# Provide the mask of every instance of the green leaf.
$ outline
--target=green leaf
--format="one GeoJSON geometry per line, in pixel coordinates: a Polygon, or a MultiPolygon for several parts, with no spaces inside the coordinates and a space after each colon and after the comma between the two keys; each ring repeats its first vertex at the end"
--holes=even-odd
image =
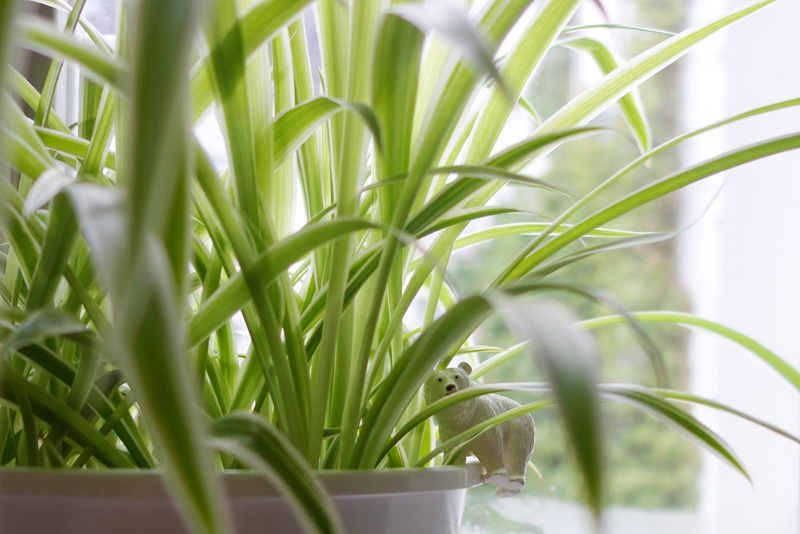
{"type": "MultiPolygon", "coordinates": [[[[23,466],[31,466],[35,467],[41,465],[41,456],[38,444],[38,435],[34,412],[31,401],[26,391],[24,391],[21,376],[15,382],[13,372],[10,380],[6,378],[9,383],[8,387],[14,395],[10,395],[3,390],[7,389],[0,384],[0,395],[6,399],[16,403],[19,412],[23,427],[20,441],[24,443],[24,450],[20,444],[19,449],[16,451],[17,463],[23,466]]],[[[1,362],[0,368],[5,367],[6,362],[1,362]]],[[[1,373],[0,377],[5,378],[1,373]]]]}
{"type": "Polygon", "coordinates": [[[77,225],[68,199],[60,195],[54,200],[41,252],[32,278],[26,306],[29,311],[52,303],[64,273],[78,233],[77,225]]]}
{"type": "MultiPolygon", "coordinates": [[[[12,40],[12,33],[16,30],[13,23],[17,10],[17,4],[19,3],[14,0],[8,0],[0,3],[0,64],[4,65],[0,71],[0,87],[5,87],[7,80],[7,71],[13,70],[7,65],[8,54],[12,40]]],[[[4,102],[0,101],[0,117],[4,116],[3,110],[4,102]]],[[[3,153],[0,153],[1,158],[3,153]]]]}
{"type": "Polygon", "coordinates": [[[518,102],[523,109],[531,118],[536,124],[540,124],[542,121],[541,117],[529,101],[521,96],[518,102]]]}
{"type": "MultiPolygon", "coordinates": [[[[52,167],[54,163],[49,152],[45,148],[35,131],[23,113],[21,109],[14,105],[9,104],[5,108],[5,119],[4,130],[8,129],[12,135],[18,137],[22,144],[29,150],[34,151],[39,160],[45,162],[48,167],[52,167]]],[[[8,102],[11,100],[9,95],[4,94],[0,96],[4,102],[8,102]]],[[[13,156],[15,152],[9,151],[6,156],[13,156]]],[[[39,174],[35,174],[30,177],[35,180],[39,174]]]]}
{"type": "Polygon", "coordinates": [[[94,334],[88,330],[84,324],[71,316],[59,310],[46,309],[32,313],[14,330],[11,336],[4,341],[2,352],[17,350],[25,346],[37,344],[46,339],[56,337],[66,337],[80,343],[88,345],[92,343],[95,338],[94,334]]]}
{"type": "Polygon", "coordinates": [[[451,173],[463,176],[468,176],[472,178],[504,180],[532,186],[574,197],[576,194],[564,188],[545,181],[511,172],[503,168],[488,166],[490,165],[459,165],[454,166],[441,167],[431,170],[429,174],[449,174],[451,173]]]}
{"type": "Polygon", "coordinates": [[[265,420],[257,415],[242,412],[227,415],[215,421],[212,425],[211,430],[215,438],[212,442],[217,448],[232,455],[252,467],[260,474],[272,482],[288,501],[301,525],[305,531],[323,534],[345,532],[341,519],[329,495],[312,471],[310,466],[284,436],[265,420]]]}
{"type": "Polygon", "coordinates": [[[266,0],[258,3],[249,11],[242,16],[240,24],[246,58],[248,57],[279,30],[297,16],[312,0],[266,0]]]}
{"type": "Polygon", "coordinates": [[[505,86],[499,71],[494,63],[494,55],[486,38],[469,18],[468,14],[460,4],[443,0],[435,0],[422,3],[408,3],[396,5],[392,8],[391,13],[401,17],[418,28],[423,33],[433,32],[448,41],[457,51],[477,68],[480,73],[487,75],[506,91],[505,86]]]}
{"type": "MultiPolygon", "coordinates": [[[[46,147],[71,156],[84,160],[84,164],[88,164],[87,169],[91,166],[92,151],[99,149],[101,144],[100,137],[93,138],[93,144],[85,140],[75,137],[71,134],[38,127],[35,130],[38,136],[46,147]]],[[[109,151],[106,155],[105,166],[112,170],[116,169],[116,153],[109,151]]],[[[51,118],[55,115],[51,113],[51,118]]],[[[95,156],[100,156],[100,154],[95,154],[95,156]]]]}
{"type": "MultiPolygon", "coordinates": [[[[577,128],[532,136],[493,156],[484,162],[482,167],[490,167],[502,169],[507,169],[530,155],[548,147],[556,145],[564,140],[603,131],[597,128],[577,128]]],[[[465,179],[456,181],[446,186],[425,205],[408,223],[405,229],[408,233],[415,234],[428,224],[479,189],[487,181],[482,179],[465,179]]]]}
{"type": "Polygon", "coordinates": [[[513,295],[522,295],[534,291],[545,291],[550,290],[563,291],[602,303],[619,312],[633,331],[645,350],[651,362],[656,379],[659,384],[664,384],[666,380],[666,372],[663,356],[648,334],[619,301],[592,288],[588,288],[573,284],[561,283],[553,283],[545,281],[540,281],[534,278],[530,280],[524,280],[503,286],[502,290],[513,295]]]}
{"type": "MultiPolygon", "coordinates": [[[[38,107],[40,100],[40,94],[32,84],[20,73],[16,70],[7,65],[8,82],[9,87],[30,107],[34,109],[38,107]]],[[[70,133],[69,129],[63,121],[55,112],[51,112],[48,116],[47,123],[47,127],[63,133],[70,133]]]]}
{"type": "Polygon", "coordinates": [[[522,336],[528,339],[538,362],[545,372],[558,408],[567,438],[573,452],[584,484],[587,502],[598,520],[603,506],[605,475],[603,456],[604,441],[599,407],[600,403],[597,390],[598,362],[595,348],[588,337],[577,335],[573,326],[574,320],[564,309],[548,303],[523,303],[500,297],[493,297],[495,307],[508,310],[502,317],[522,336]]]}
{"type": "Polygon", "coordinates": [[[718,456],[752,482],[741,462],[727,443],[720,437],[687,412],[673,405],[658,395],[638,386],[616,385],[603,385],[600,390],[604,396],[628,403],[656,417],[692,438],[702,446],[718,456]]]}
{"type": "Polygon", "coordinates": [[[687,393],[679,391],[660,389],[652,389],[651,391],[669,400],[683,402],[695,405],[701,405],[706,406],[735,415],[741,418],[763,427],[775,433],[800,444],[800,438],[797,437],[773,425],[753,416],[719,402],[687,393]]]}
{"type": "Polygon", "coordinates": [[[124,197],[121,190],[77,182],[63,189],[72,203],[79,227],[92,252],[92,260],[105,286],[111,288],[123,282],[122,276],[125,272],[123,260],[124,252],[123,248],[127,240],[127,226],[123,217],[124,197]]]}
{"type": "Polygon", "coordinates": [[[584,123],[597,115],[635,87],[685,54],[695,45],[721,29],[775,2],[777,0],[764,0],[750,5],[715,20],[710,23],[686,30],[647,50],[604,77],[599,83],[579,95],[542,123],[537,130],[542,131],[576,126],[584,123]]]}
{"type": "Polygon", "coordinates": [[[15,133],[10,131],[4,127],[0,127],[0,142],[2,142],[4,163],[8,163],[25,175],[35,179],[53,166],[51,162],[28,144],[15,133]]]}
{"type": "Polygon", "coordinates": [[[519,213],[519,211],[511,208],[487,207],[476,207],[474,208],[468,208],[461,210],[454,210],[450,212],[446,216],[439,219],[433,224],[425,229],[418,237],[426,236],[448,227],[461,223],[476,220],[480,218],[512,213],[519,213]]]}
{"type": "MultiPolygon", "coordinates": [[[[581,4],[580,0],[562,0],[546,2],[535,11],[532,21],[505,60],[502,75],[508,82],[508,91],[494,86],[488,101],[483,107],[472,137],[466,159],[469,164],[486,159],[497,142],[503,127],[532,75],[552,46],[553,42],[581,4]]],[[[516,9],[527,6],[506,2],[495,2],[489,9],[489,15],[499,18],[510,17],[511,25],[521,16],[521,12],[515,13],[516,9]]],[[[499,184],[493,184],[490,188],[497,188],[499,184]]]]}
{"type": "MultiPolygon", "coordinates": [[[[729,340],[741,346],[775,370],[796,389],[800,392],[800,372],[776,354],[751,338],[739,332],[713,321],[685,313],[662,311],[653,311],[651,312],[632,312],[631,316],[637,321],[652,323],[676,324],[687,328],[696,328],[713,333],[729,340]]],[[[606,316],[584,321],[578,324],[584,328],[596,328],[621,323],[624,319],[620,316],[606,316]]]]}
{"type": "MultiPolygon", "coordinates": [[[[265,0],[256,5],[227,30],[226,35],[221,35],[215,46],[227,46],[235,36],[240,35],[243,50],[245,59],[250,57],[260,46],[271,38],[288,22],[295,17],[309,4],[312,0],[265,0]]],[[[193,109],[192,116],[195,121],[201,117],[213,100],[214,95],[210,78],[213,67],[206,57],[192,69],[191,80],[192,105],[193,109]]],[[[228,80],[233,84],[237,83],[244,72],[239,72],[238,77],[228,80]]],[[[210,56],[218,55],[219,50],[212,50],[210,56]]]]}
{"type": "MultiPolygon", "coordinates": [[[[379,30],[373,64],[372,94],[373,106],[383,128],[385,142],[379,158],[378,183],[384,183],[390,177],[407,170],[411,159],[413,124],[420,70],[423,35],[411,24],[395,14],[387,14],[384,18],[379,30]]],[[[391,189],[382,195],[381,211],[382,222],[389,224],[393,214],[393,199],[397,194],[397,189],[391,189]]]]}
{"type": "MultiPolygon", "coordinates": [[[[651,147],[651,134],[640,99],[636,92],[631,92],[619,98],[619,104],[637,142],[641,153],[647,152],[651,147]]],[[[563,45],[590,53],[605,76],[618,68],[618,63],[607,46],[595,39],[583,37],[561,41],[563,45]]]]}
{"type": "MultiPolygon", "coordinates": [[[[311,416],[311,433],[313,442],[309,450],[309,457],[319,457],[318,445],[327,414],[332,413],[330,424],[341,427],[339,458],[349,457],[357,431],[362,395],[352,393],[361,391],[368,358],[365,340],[371,339],[374,331],[375,311],[368,311],[362,322],[364,329],[359,347],[354,334],[356,308],[344,308],[348,271],[353,254],[356,236],[348,236],[332,244],[331,248],[328,293],[319,357],[319,368],[314,381],[313,409],[311,416]]],[[[368,101],[374,40],[382,7],[380,3],[361,0],[352,3],[348,13],[329,3],[322,11],[323,39],[341,46],[338,50],[332,48],[325,62],[327,83],[331,83],[331,94],[353,103],[368,101]],[[347,35],[330,35],[330,30],[338,32],[347,29],[347,35]],[[338,28],[331,28],[331,23],[342,20],[338,28]],[[337,54],[346,50],[346,55],[337,54]]],[[[362,120],[350,113],[334,121],[330,130],[332,137],[330,160],[332,164],[332,183],[337,196],[336,217],[351,217],[358,213],[359,193],[367,165],[367,152],[368,140],[362,120]]],[[[375,285],[376,293],[382,293],[382,282],[375,285]]],[[[374,300],[364,307],[375,307],[374,300]]]]}
{"type": "MultiPolygon", "coordinates": [[[[104,39],[98,30],[84,17],[80,15],[78,22],[93,42],[98,48],[112,54],[112,48],[104,39]]],[[[30,0],[33,2],[48,7],[66,14],[70,14],[73,10],[73,6],[62,0],[30,0]]]]}
{"type": "Polygon", "coordinates": [[[281,163],[304,143],[325,120],[342,109],[341,103],[328,97],[318,97],[298,105],[283,112],[275,117],[274,124],[274,160],[276,165],[281,163]]]}
{"type": "Polygon", "coordinates": [[[114,169],[116,160],[113,153],[108,153],[113,130],[116,107],[114,94],[106,87],[102,94],[98,103],[97,117],[94,123],[94,128],[91,134],[91,138],[80,172],[82,178],[96,181],[101,177],[104,166],[114,169]]]}
{"type": "Polygon", "coordinates": [[[800,134],[791,134],[786,136],[771,139],[729,152],[668,176],[650,185],[638,190],[585,218],[569,230],[544,245],[522,261],[512,271],[511,278],[522,276],[550,257],[557,251],[578,239],[587,232],[640,206],[709,176],[737,166],[779,153],[800,148],[800,134]]]}
{"type": "MultiPolygon", "coordinates": [[[[34,124],[39,125],[46,124],[52,105],[59,76],[63,66],[63,61],[59,58],[52,60],[42,92],[42,98],[36,111],[34,120],[34,124]]],[[[69,14],[65,27],[65,34],[73,34],[86,2],[86,0],[76,0],[76,1],[69,14]]]]}
{"type": "Polygon", "coordinates": [[[474,368],[469,377],[473,380],[477,380],[492,370],[509,360],[517,357],[530,349],[529,343],[525,342],[513,346],[502,352],[482,362],[474,368]]]}
{"type": "Polygon", "coordinates": [[[72,38],[61,33],[50,24],[44,23],[37,19],[23,17],[18,19],[18,30],[20,37],[34,47],[78,62],[101,81],[110,84],[124,93],[128,88],[129,79],[127,70],[115,59],[106,52],[100,52],[96,49],[79,43],[72,38]]]}
{"type": "Polygon", "coordinates": [[[74,183],[74,179],[55,167],[42,173],[33,185],[25,199],[23,210],[23,216],[27,218],[50,202],[63,188],[70,184],[74,183]]]}
{"type": "Polygon", "coordinates": [[[632,31],[650,33],[667,36],[671,36],[675,35],[675,32],[666,31],[666,30],[625,25],[613,24],[589,24],[587,25],[571,26],[564,29],[561,35],[578,32],[590,29],[613,29],[628,30],[632,31]]]}
{"type": "Polygon", "coordinates": [[[92,138],[92,133],[96,125],[97,121],[98,110],[100,106],[100,101],[104,92],[108,93],[112,90],[110,86],[102,86],[86,76],[81,76],[79,80],[80,88],[79,111],[79,115],[77,123],[77,136],[87,140],[92,138]]]}
{"type": "MultiPolygon", "coordinates": [[[[558,270],[571,264],[599,253],[625,249],[635,247],[648,245],[665,241],[673,238],[679,234],[680,231],[652,233],[641,235],[628,236],[623,238],[585,248],[573,253],[551,259],[532,271],[526,276],[529,278],[542,278],[558,270]]],[[[590,232],[583,237],[589,237],[593,236],[594,232],[590,232]]]]}
{"type": "MultiPolygon", "coordinates": [[[[119,169],[125,180],[130,197],[127,217],[129,221],[130,261],[134,261],[146,233],[151,231],[160,238],[168,234],[166,227],[171,218],[174,203],[186,194],[183,190],[189,149],[187,126],[185,122],[186,72],[195,28],[194,17],[180,12],[181,4],[193,13],[199,10],[188,0],[173,3],[158,16],[150,12],[156,6],[146,2],[140,3],[137,15],[138,31],[132,52],[134,61],[131,99],[127,111],[131,117],[130,129],[124,138],[126,168],[119,169]]],[[[178,248],[175,252],[184,257],[185,251],[178,248]]]]}
{"type": "MultiPolygon", "coordinates": [[[[502,237],[522,235],[539,235],[550,227],[550,223],[512,223],[499,225],[477,231],[459,238],[454,245],[454,251],[502,237]]],[[[650,235],[646,232],[635,232],[606,228],[598,228],[582,236],[585,238],[596,238],[631,237],[637,237],[650,235]]],[[[559,235],[572,226],[563,224],[558,226],[551,235],[559,235]]]]}
{"type": "Polygon", "coordinates": [[[380,122],[371,107],[366,104],[357,102],[345,103],[343,105],[362,121],[371,133],[375,147],[379,152],[383,152],[383,137],[380,122]]]}

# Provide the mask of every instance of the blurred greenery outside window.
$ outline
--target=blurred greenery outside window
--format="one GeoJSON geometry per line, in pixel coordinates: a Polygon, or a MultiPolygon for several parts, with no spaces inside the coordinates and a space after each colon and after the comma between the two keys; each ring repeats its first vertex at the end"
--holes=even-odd
{"type": "MultiPolygon", "coordinates": [[[[700,455],[694,446],[650,417],[619,404],[604,405],[604,417],[607,434],[610,506],[691,511],[697,504],[700,455]]],[[[532,460],[542,475],[541,481],[531,469],[527,487],[517,499],[498,500],[492,487],[480,487],[469,491],[463,532],[552,532],[515,518],[534,516],[545,507],[553,514],[573,510],[572,503],[580,500],[581,489],[553,411],[536,414],[537,442],[532,460]]],[[[597,258],[563,269],[557,279],[601,290],[631,310],[663,309],[686,310],[690,307],[674,266],[675,241],[604,254],[597,258]]],[[[551,155],[545,166],[524,170],[526,174],[584,193],[636,156],[635,142],[624,138],[628,130],[618,108],[612,108],[594,121],[617,132],[564,145],[551,155]]],[[[559,46],[547,58],[524,93],[540,117],[547,117],[601,74],[586,54],[559,46]]],[[[483,289],[522,247],[526,238],[515,236],[460,250],[453,256],[451,276],[447,279],[457,296],[483,289]]],[[[654,375],[642,348],[625,326],[593,331],[603,358],[603,380],[655,385],[654,375]]],[[[681,62],[647,81],[640,89],[655,145],[680,133],[676,110],[680,108],[681,62]]],[[[613,23],[669,30],[684,29],[690,0],[603,0],[613,23]]],[[[523,213],[498,216],[500,222],[546,221],[567,207],[567,199],[525,188],[517,188],[496,198],[492,204],[515,208],[523,213]]],[[[684,332],[647,328],[667,363],[670,387],[684,388],[688,380],[684,332]]],[[[668,230],[677,227],[678,198],[673,196],[650,208],[636,211],[615,222],[620,229],[668,230]]],[[[613,45],[621,62],[665,37],[657,34],[599,29],[589,34],[613,45]]],[[[628,177],[605,194],[615,198],[677,167],[678,152],[670,150],[652,161],[652,166],[628,177]]],[[[482,383],[543,380],[531,359],[521,357],[512,365],[504,365],[483,377],[482,383]]],[[[104,35],[114,33],[118,0],[95,0],[88,2],[84,14],[104,35]]],[[[472,342],[484,346],[510,346],[520,341],[496,317],[482,327],[472,342]]],[[[583,299],[557,297],[580,316],[600,315],[611,312],[583,299]]],[[[520,110],[513,139],[527,135],[536,122],[520,110]]],[[[203,124],[200,140],[214,155],[215,127],[203,124]]],[[[587,5],[573,23],[578,24],[604,23],[587,5]]],[[[480,362],[492,353],[473,354],[480,362]]],[[[480,227],[479,221],[468,228],[465,235],[480,227]]],[[[77,116],[77,110],[66,109],[68,117],[77,116]]]]}

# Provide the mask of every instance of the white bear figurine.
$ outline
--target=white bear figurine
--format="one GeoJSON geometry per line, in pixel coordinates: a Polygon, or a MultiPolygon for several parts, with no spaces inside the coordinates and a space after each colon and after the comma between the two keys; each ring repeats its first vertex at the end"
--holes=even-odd
{"type": "MultiPolygon", "coordinates": [[[[535,442],[535,425],[531,414],[525,414],[489,430],[471,444],[466,452],[474,454],[480,462],[485,472],[482,479],[485,483],[498,485],[497,496],[508,497],[518,494],[525,483],[525,476],[527,465],[533,451],[535,442]]],[[[520,406],[517,402],[496,394],[486,394],[457,404],[440,412],[434,416],[438,424],[440,437],[443,442],[477,424],[490,418],[520,406]]],[[[469,376],[472,370],[468,363],[461,363],[458,367],[434,371],[427,379],[424,385],[425,403],[430,404],[447,395],[474,385],[469,376]]],[[[465,461],[466,455],[460,461],[465,461]]]]}

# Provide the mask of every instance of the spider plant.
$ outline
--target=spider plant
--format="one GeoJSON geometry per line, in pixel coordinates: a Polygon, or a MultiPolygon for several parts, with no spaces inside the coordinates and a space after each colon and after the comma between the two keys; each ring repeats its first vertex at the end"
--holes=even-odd
{"type": "Polygon", "coordinates": [[[494,0],[473,3],[312,0],[143,0],[123,5],[116,41],[105,39],[81,14],[87,1],[36,0],[66,15],[61,26],[24,16],[12,0],[1,3],[0,53],[14,45],[34,49],[53,58],[41,92],[8,63],[0,74],[8,89],[2,95],[2,228],[6,241],[0,249],[0,464],[60,468],[162,468],[187,521],[196,532],[231,531],[214,468],[252,467],[278,483],[308,531],[333,532],[343,528],[313,470],[427,466],[440,453],[449,461],[482,431],[515,415],[556,404],[586,487],[586,501],[599,516],[604,501],[600,398],[628,402],[689,433],[739,471],[745,471],[726,443],[676,403],[687,402],[730,408],[685,393],[623,385],[597,385],[592,344],[567,313],[517,298],[523,295],[566,292],[608,303],[615,315],[582,321],[583,331],[625,321],[642,336],[657,371],[661,360],[639,325],[651,321],[701,328],[743,344],[800,390],[799,373],[758,343],[720,325],[684,314],[660,312],[629,314],[607,297],[557,278],[560,268],[606,251],[650,243],[673,236],[606,228],[617,218],[710,175],[800,146],[800,133],[761,141],[650,181],[631,194],[599,203],[598,196],[656,156],[711,128],[799,104],[798,99],[760,108],[654,146],[636,94],[637,87],[711,35],[775,2],[763,0],[671,37],[623,62],[588,29],[569,26],[581,0],[494,0]],[[497,310],[505,310],[525,341],[482,364],[476,377],[533,347],[549,382],[478,386],[423,408],[419,389],[429,371],[467,350],[475,329],[497,310]],[[556,45],[591,53],[606,74],[510,146],[497,146],[499,135],[514,110],[536,108],[520,95],[542,61],[556,45]],[[522,172],[557,148],[592,134],[634,138],[641,154],[591,191],[571,191],[569,182],[547,183],[522,172]],[[450,256],[460,248],[510,235],[529,235],[528,243],[508,265],[498,265],[495,281],[475,295],[456,295],[447,282],[450,256]],[[532,391],[540,398],[436,447],[432,414],[470,396],[509,390],[532,391]],[[548,218],[529,215],[524,225],[489,225],[464,237],[469,222],[512,211],[489,203],[499,190],[516,186],[571,199],[569,208],[548,218]],[[66,80],[64,64],[80,68],[83,89],[78,122],[71,126],[53,105],[56,88],[66,80]],[[213,116],[224,139],[225,162],[214,161],[198,134],[197,124],[213,116]],[[620,106],[630,128],[623,136],[590,122],[611,106],[620,106]],[[409,306],[418,297],[427,303],[420,327],[410,326],[409,306]],[[236,344],[239,317],[250,342],[245,349],[236,344]]]}

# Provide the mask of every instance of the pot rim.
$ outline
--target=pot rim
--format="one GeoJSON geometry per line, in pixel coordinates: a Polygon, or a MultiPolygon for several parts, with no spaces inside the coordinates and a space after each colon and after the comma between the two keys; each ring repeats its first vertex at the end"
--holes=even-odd
{"type": "MultiPolygon", "coordinates": [[[[168,493],[163,485],[162,470],[111,469],[107,470],[85,470],[18,468],[0,469],[0,499],[6,496],[15,496],[75,498],[124,498],[139,499],[168,497],[168,493]]],[[[479,463],[470,463],[463,466],[448,466],[425,468],[363,470],[336,470],[316,472],[323,484],[332,496],[365,495],[456,490],[461,490],[480,485],[481,469],[479,463]]],[[[237,471],[218,472],[229,498],[270,497],[280,498],[280,493],[275,486],[263,476],[252,471],[237,471]]]]}

